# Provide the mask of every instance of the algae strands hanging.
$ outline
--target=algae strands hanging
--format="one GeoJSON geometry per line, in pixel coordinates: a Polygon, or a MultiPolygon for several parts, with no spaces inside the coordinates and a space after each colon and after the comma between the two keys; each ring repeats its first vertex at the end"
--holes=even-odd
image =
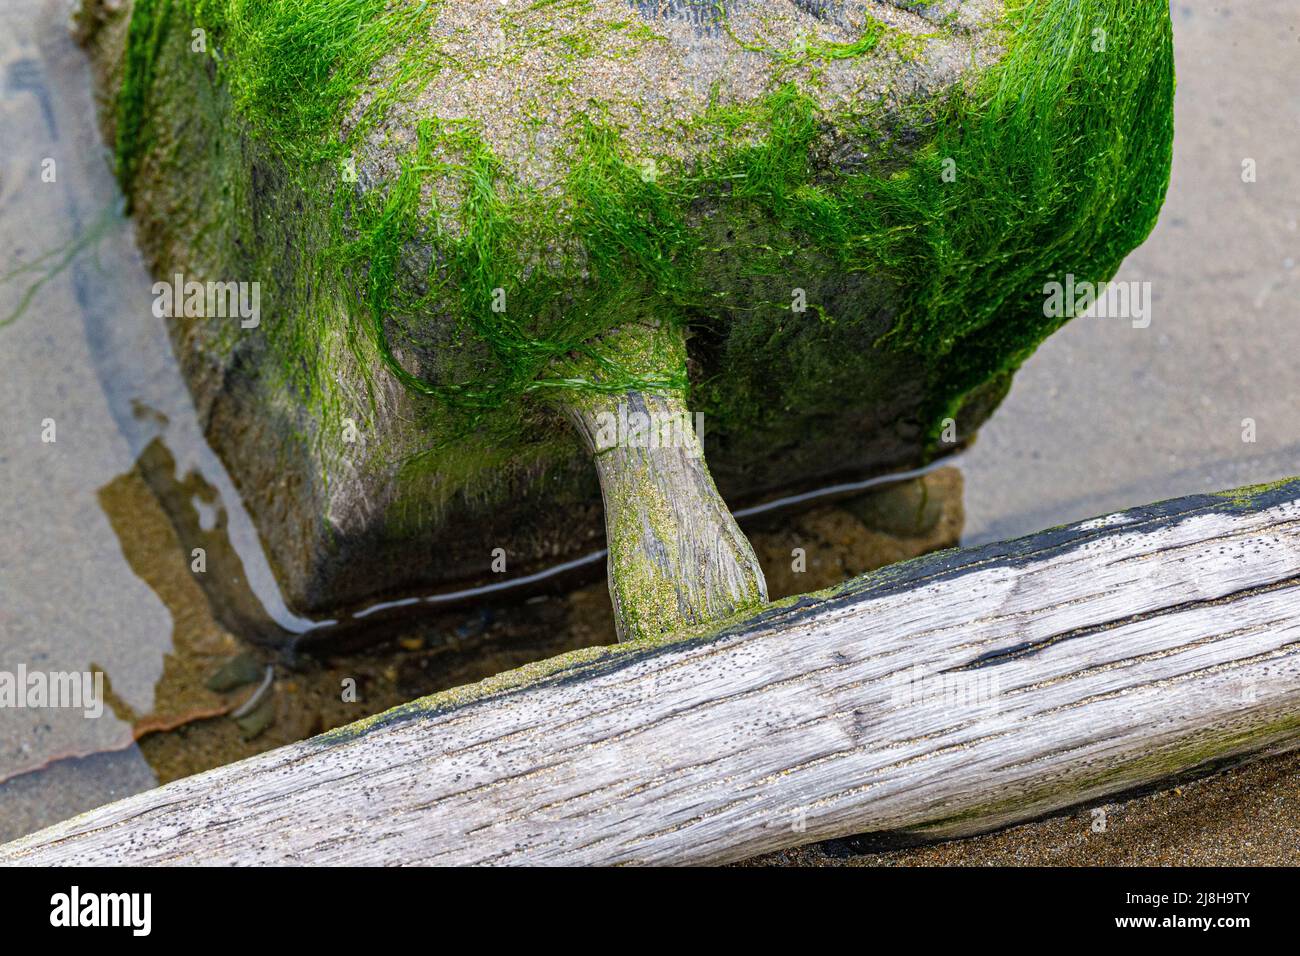
{"type": "Polygon", "coordinates": [[[1056,281],[1105,282],[1152,227],[1169,181],[1173,72],[1168,5],[1110,0],[969,0],[965,2],[749,2],[269,0],[138,0],[116,6],[88,3],[77,24],[105,89],[103,123],[148,256],[160,281],[258,284],[258,324],[180,312],[167,320],[210,439],[237,479],[291,607],[312,615],[489,579],[495,551],[520,575],[608,544],[610,583],[622,637],[650,637],[727,616],[766,599],[761,569],[729,509],[834,481],[916,467],[965,443],[1002,399],[1015,369],[1065,318],[1044,313],[1044,285],[1056,281]]]}

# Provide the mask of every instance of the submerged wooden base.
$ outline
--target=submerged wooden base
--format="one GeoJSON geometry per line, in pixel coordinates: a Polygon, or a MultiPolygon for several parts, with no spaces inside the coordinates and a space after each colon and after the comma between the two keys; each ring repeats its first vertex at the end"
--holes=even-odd
{"type": "Polygon", "coordinates": [[[608,577],[619,640],[656,638],[687,627],[718,621],[763,603],[768,598],[763,573],[751,545],[718,492],[705,463],[700,439],[684,403],[674,395],[631,392],[619,395],[588,396],[569,408],[569,415],[592,452],[601,484],[609,552],[608,577]]]}
{"type": "Polygon", "coordinates": [[[825,838],[879,830],[963,836],[1158,781],[1217,761],[1300,745],[1300,481],[1233,496],[1200,496],[1141,508],[1008,543],[931,555],[771,609],[717,633],[665,643],[588,651],[408,706],[368,722],[139,794],[0,848],[0,862],[36,864],[143,863],[721,863],[825,838]]]}

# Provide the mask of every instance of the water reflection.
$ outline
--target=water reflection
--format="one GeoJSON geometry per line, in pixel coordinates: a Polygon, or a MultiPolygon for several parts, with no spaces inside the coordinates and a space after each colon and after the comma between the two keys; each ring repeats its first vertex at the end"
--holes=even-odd
{"type": "MultiPolygon", "coordinates": [[[[178,606],[172,602],[182,597],[178,586],[169,586],[166,597],[158,586],[179,572],[186,580],[185,594],[205,598],[207,615],[229,632],[253,642],[274,647],[285,647],[294,635],[271,619],[249,583],[242,558],[229,538],[229,514],[218,489],[195,468],[179,476],[175,457],[160,436],[152,438],[141,452],[132,471],[100,490],[99,498],[121,542],[123,552],[135,573],[152,586],[177,618],[178,606]],[[153,508],[167,524],[168,536],[150,542],[146,548],[125,536],[136,532],[131,508],[143,505],[143,501],[132,499],[114,522],[114,507],[122,504],[111,491],[121,483],[142,489],[154,499],[153,508]]],[[[137,413],[148,407],[136,402],[137,413]]]]}

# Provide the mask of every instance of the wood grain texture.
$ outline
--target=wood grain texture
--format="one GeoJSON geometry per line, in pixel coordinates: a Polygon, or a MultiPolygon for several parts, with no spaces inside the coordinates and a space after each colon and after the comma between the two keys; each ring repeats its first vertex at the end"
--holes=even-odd
{"type": "Polygon", "coordinates": [[[764,575],[752,547],[717,490],[705,464],[702,447],[681,396],[635,392],[587,397],[569,408],[570,417],[593,455],[601,485],[608,547],[608,578],[619,641],[654,637],[695,625],[718,621],[767,601],[764,575]],[[629,421],[644,423],[645,433],[630,435],[629,421]]]}
{"type": "Polygon", "coordinates": [[[120,801],[0,848],[0,863],[496,863],[721,863],[814,840],[872,831],[970,834],[1148,783],[1224,758],[1293,747],[1300,737],[1300,481],[1244,496],[1201,496],[1150,506],[1007,543],[928,556],[773,609],[713,636],[645,648],[626,645],[524,685],[456,704],[408,707],[355,732],[316,738],[120,801]]]}

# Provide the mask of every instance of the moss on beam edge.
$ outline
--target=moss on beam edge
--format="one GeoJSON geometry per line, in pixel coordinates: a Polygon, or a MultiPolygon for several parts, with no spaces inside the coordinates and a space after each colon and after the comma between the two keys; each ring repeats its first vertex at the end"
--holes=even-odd
{"type": "MultiPolygon", "coordinates": [[[[870,596],[871,590],[889,586],[905,572],[914,572],[930,564],[940,565],[949,573],[955,557],[964,549],[949,549],[893,564],[821,590],[774,601],[759,608],[744,610],[728,618],[657,637],[576,650],[502,673],[473,684],[459,686],[418,699],[317,736],[310,741],[326,747],[355,739],[373,730],[408,719],[433,715],[555,680],[577,677],[603,664],[616,665],[630,655],[671,648],[690,642],[709,642],[792,611],[805,612],[838,597],[851,594],[856,600],[870,596]]],[[[1221,498],[1227,511],[1262,505],[1265,498],[1286,490],[1291,500],[1300,499],[1300,476],[1277,481],[1175,500],[1199,503],[1221,498]]],[[[1065,527],[1072,528],[1091,523],[1086,519],[1065,527]]],[[[1121,524],[1112,533],[1121,534],[1128,530],[1121,524]]],[[[1206,511],[1198,506],[1190,514],[1203,515],[1206,511]]],[[[982,549],[965,549],[972,554],[982,549]]]]}

